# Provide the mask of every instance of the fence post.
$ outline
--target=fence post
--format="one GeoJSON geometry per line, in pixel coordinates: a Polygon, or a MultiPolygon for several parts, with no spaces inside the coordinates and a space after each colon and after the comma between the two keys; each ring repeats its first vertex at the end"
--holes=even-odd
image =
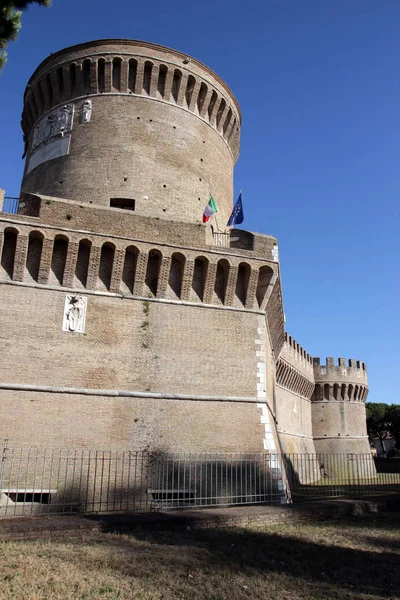
{"type": "Polygon", "coordinates": [[[7,456],[8,444],[8,440],[6,437],[3,442],[3,447],[1,459],[0,472],[0,494],[2,493],[3,485],[5,470],[5,464],[7,456]]]}

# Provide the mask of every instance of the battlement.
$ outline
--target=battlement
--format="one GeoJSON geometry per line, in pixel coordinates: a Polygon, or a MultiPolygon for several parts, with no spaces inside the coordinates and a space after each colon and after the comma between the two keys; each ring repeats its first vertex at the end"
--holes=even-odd
{"type": "Polygon", "coordinates": [[[347,364],[345,358],[339,358],[336,366],[334,357],[326,357],[326,365],[320,365],[320,357],[315,357],[311,360],[316,370],[321,369],[326,369],[326,370],[337,367],[340,367],[352,369],[362,370],[366,372],[367,368],[366,369],[366,364],[360,361],[353,359],[348,359],[347,364]]]}
{"type": "Polygon", "coordinates": [[[313,359],[295,339],[286,332],[285,333],[285,341],[289,347],[293,349],[296,353],[297,352],[299,357],[311,365],[313,364],[313,359]]]}
{"type": "Polygon", "coordinates": [[[336,365],[333,357],[326,357],[326,365],[321,365],[319,356],[313,359],[315,384],[314,401],[342,401],[365,402],[368,392],[368,383],[367,372],[365,363],[352,359],[339,358],[336,365]]]}

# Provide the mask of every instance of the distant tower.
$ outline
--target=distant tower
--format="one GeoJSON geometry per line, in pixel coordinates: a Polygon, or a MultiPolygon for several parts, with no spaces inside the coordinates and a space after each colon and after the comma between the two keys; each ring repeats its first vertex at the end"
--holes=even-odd
{"type": "Polygon", "coordinates": [[[368,383],[366,365],[362,362],[350,359],[347,365],[345,358],[339,358],[337,366],[333,358],[328,357],[325,365],[320,365],[320,358],[313,358],[314,367],[315,389],[312,399],[312,423],[313,435],[316,451],[320,453],[370,453],[370,449],[366,429],[365,402],[368,392],[368,383]]]}
{"type": "Polygon", "coordinates": [[[233,168],[239,154],[241,114],[237,101],[225,83],[208,67],[180,52],[148,42],[106,39],[77,45],[55,53],[42,62],[30,79],[25,93],[22,125],[26,142],[27,158],[22,187],[23,192],[40,194],[108,207],[132,209],[140,216],[159,217],[175,221],[200,222],[211,191],[215,196],[220,224],[224,226],[232,209],[233,187],[233,168]]]}

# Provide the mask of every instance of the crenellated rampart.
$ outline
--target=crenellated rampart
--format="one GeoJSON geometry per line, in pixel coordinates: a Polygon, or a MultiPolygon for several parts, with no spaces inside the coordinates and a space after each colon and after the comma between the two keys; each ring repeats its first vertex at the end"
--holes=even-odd
{"type": "Polygon", "coordinates": [[[336,365],[333,357],[327,357],[325,366],[320,364],[320,358],[313,358],[315,384],[315,391],[313,401],[318,402],[322,401],[365,402],[368,392],[368,384],[367,371],[365,363],[352,359],[339,358],[336,365]]]}
{"type": "Polygon", "coordinates": [[[352,359],[339,358],[336,365],[333,357],[327,357],[325,365],[321,365],[319,357],[313,359],[314,366],[315,390],[312,399],[312,413],[313,433],[316,450],[324,453],[369,452],[369,446],[366,428],[365,402],[368,392],[368,383],[367,372],[365,363],[352,359]]]}

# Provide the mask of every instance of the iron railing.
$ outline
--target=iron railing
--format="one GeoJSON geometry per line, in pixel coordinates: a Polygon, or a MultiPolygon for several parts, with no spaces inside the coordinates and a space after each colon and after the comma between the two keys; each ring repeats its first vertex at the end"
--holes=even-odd
{"type": "Polygon", "coordinates": [[[13,214],[17,214],[19,205],[19,200],[21,199],[14,197],[9,197],[5,196],[3,201],[2,212],[7,213],[13,214]]]}
{"type": "Polygon", "coordinates": [[[230,247],[230,232],[226,233],[220,232],[213,232],[213,246],[222,247],[230,247]]]}
{"type": "Polygon", "coordinates": [[[321,498],[352,497],[359,497],[365,495],[392,492],[400,492],[400,459],[378,459],[370,453],[359,454],[351,453],[341,453],[336,454],[284,454],[284,461],[288,484],[293,501],[309,500],[321,498]]]}
{"type": "Polygon", "coordinates": [[[381,464],[377,470],[372,455],[342,454],[333,455],[301,454],[184,453],[95,451],[77,450],[16,449],[5,446],[1,455],[0,476],[0,516],[45,513],[80,513],[131,512],[157,510],[256,504],[276,504],[325,497],[353,496],[400,491],[400,459],[387,459],[387,468],[381,464]]]}

